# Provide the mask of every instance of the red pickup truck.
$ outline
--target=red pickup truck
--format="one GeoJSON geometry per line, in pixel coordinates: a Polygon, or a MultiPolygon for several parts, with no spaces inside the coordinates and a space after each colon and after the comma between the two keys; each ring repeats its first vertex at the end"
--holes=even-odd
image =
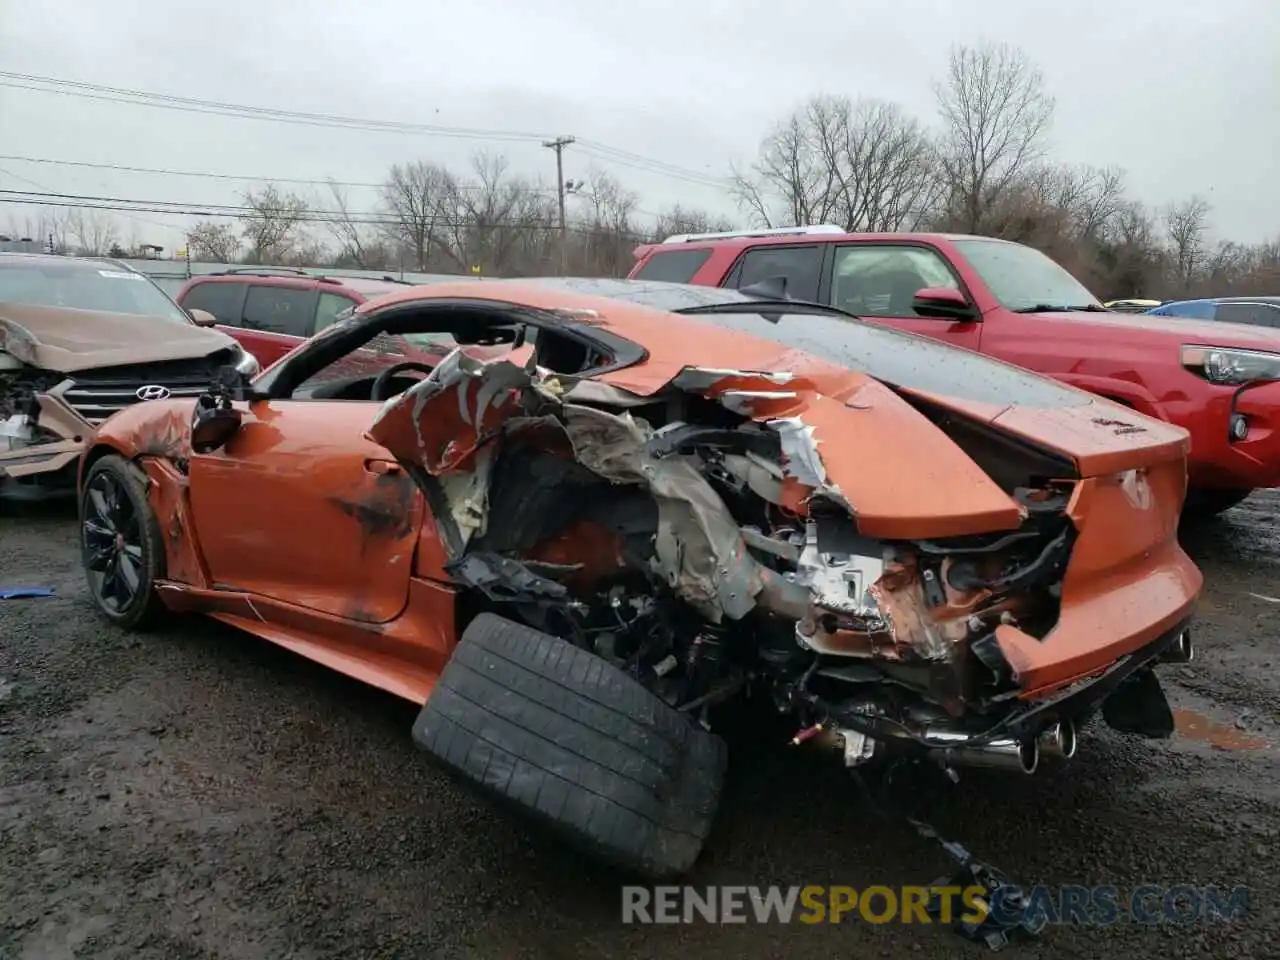
{"type": "Polygon", "coordinates": [[[1280,486],[1280,330],[1222,322],[1133,315],[1108,310],[1070,273],[1041,252],[1020,244],[986,237],[933,234],[849,234],[833,226],[811,226],[749,233],[679,235],[638,248],[630,278],[732,287],[766,284],[789,297],[832,304],[871,320],[977,351],[1107,397],[1142,413],[1186,428],[1191,437],[1186,514],[1213,515],[1239,503],[1254,489],[1280,486]]]}

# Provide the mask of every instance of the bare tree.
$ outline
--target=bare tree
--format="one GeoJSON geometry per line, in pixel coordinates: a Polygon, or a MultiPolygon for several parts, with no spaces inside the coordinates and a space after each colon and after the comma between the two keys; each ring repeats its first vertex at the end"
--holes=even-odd
{"type": "Polygon", "coordinates": [[[77,253],[86,256],[105,256],[119,240],[118,226],[112,218],[101,211],[92,211],[81,209],[68,210],[67,219],[67,230],[77,253]]]}
{"type": "Polygon", "coordinates": [[[284,257],[282,262],[292,266],[303,267],[324,266],[329,264],[332,259],[332,254],[323,239],[308,232],[300,232],[296,237],[288,252],[284,257]]]}
{"type": "Polygon", "coordinates": [[[847,101],[842,101],[836,132],[839,138],[832,144],[822,144],[827,162],[835,172],[838,218],[846,230],[880,232],[914,228],[934,213],[939,191],[934,145],[918,121],[904,113],[898,105],[878,100],[847,101]]]}
{"type": "Polygon", "coordinates": [[[577,194],[580,213],[575,219],[574,258],[582,272],[594,275],[617,276],[627,273],[633,261],[632,253],[640,234],[634,227],[633,220],[639,196],[625,188],[612,176],[598,169],[588,171],[585,188],[577,194]]]}
{"type": "Polygon", "coordinates": [[[1030,171],[1025,179],[1033,195],[1042,203],[1064,212],[1073,240],[1084,240],[1094,238],[1103,233],[1119,214],[1125,200],[1125,175],[1123,170],[1113,167],[1102,168],[1046,164],[1041,164],[1030,171]]]}
{"type": "Polygon", "coordinates": [[[842,98],[819,96],[812,99],[777,126],[762,142],[757,159],[747,172],[732,170],[731,186],[740,206],[749,217],[764,226],[817,224],[829,222],[837,207],[836,174],[824,154],[823,145],[839,140],[843,105],[842,98]]]}
{"type": "Polygon", "coordinates": [[[457,267],[467,270],[477,266],[486,274],[505,274],[539,269],[550,255],[558,221],[557,204],[553,193],[535,182],[509,174],[505,157],[480,153],[472,159],[474,182],[453,181],[453,221],[449,226],[449,251],[457,267]]]}
{"type": "Polygon", "coordinates": [[[655,242],[660,242],[667,237],[680,234],[725,232],[735,229],[735,224],[728,217],[682,206],[677,204],[659,214],[650,238],[655,242]]]}
{"type": "Polygon", "coordinates": [[[952,219],[958,228],[973,233],[982,232],[984,216],[1043,154],[1043,141],[1052,120],[1055,102],[1045,89],[1043,75],[1017,48],[1004,44],[984,44],[977,47],[958,46],[951,52],[946,80],[935,87],[943,127],[939,156],[952,219]]]}
{"type": "Polygon", "coordinates": [[[456,201],[458,193],[453,175],[442,166],[426,161],[416,161],[392,166],[383,189],[383,203],[392,222],[389,231],[412,255],[416,270],[425,270],[432,251],[442,244],[446,231],[456,219],[456,201]]]}
{"type": "Polygon", "coordinates": [[[14,238],[30,240],[33,244],[37,244],[42,251],[63,254],[69,253],[68,226],[71,210],[66,208],[44,207],[34,216],[27,214],[21,217],[11,216],[4,234],[14,238]]]}
{"type": "Polygon", "coordinates": [[[391,262],[391,254],[386,243],[377,238],[372,226],[351,213],[350,207],[345,193],[337,183],[331,181],[329,185],[334,205],[334,215],[327,225],[329,231],[338,244],[337,260],[344,265],[350,265],[358,269],[387,269],[391,262]]]}
{"type": "Polygon", "coordinates": [[[781,220],[789,224],[835,223],[847,230],[893,231],[916,225],[933,212],[938,192],[933,146],[921,124],[894,104],[875,100],[852,101],[846,97],[821,96],[811,99],[766,138],[749,173],[733,173],[733,189],[744,212],[768,227],[781,220]]]}
{"type": "Polygon", "coordinates": [[[283,193],[273,184],[267,184],[256,194],[252,189],[246,192],[242,201],[247,209],[239,218],[242,225],[242,234],[249,246],[246,262],[257,263],[279,263],[291,254],[301,225],[307,218],[308,206],[302,198],[293,193],[283,193]]]}
{"type": "Polygon", "coordinates": [[[1181,203],[1171,205],[1165,210],[1164,221],[1170,247],[1171,268],[1180,293],[1188,293],[1204,267],[1208,256],[1206,245],[1207,219],[1211,208],[1207,201],[1198,196],[1194,196],[1181,203]]]}
{"type": "Polygon", "coordinates": [[[235,263],[240,251],[241,241],[233,226],[228,223],[218,224],[208,220],[196,223],[189,231],[187,237],[187,249],[189,258],[194,261],[217,263],[235,263]]]}

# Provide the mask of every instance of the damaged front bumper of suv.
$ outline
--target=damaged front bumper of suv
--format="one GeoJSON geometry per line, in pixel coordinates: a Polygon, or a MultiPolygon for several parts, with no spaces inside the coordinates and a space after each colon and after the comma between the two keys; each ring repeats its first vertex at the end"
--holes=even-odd
{"type": "Polygon", "coordinates": [[[1092,400],[1051,412],[1013,406],[995,411],[893,388],[851,371],[765,372],[687,368],[662,381],[630,379],[626,370],[579,381],[502,360],[481,362],[455,351],[425,381],[384,405],[368,434],[409,468],[432,505],[450,558],[441,574],[515,611],[530,624],[569,636],[628,670],[663,698],[707,723],[707,708],[749,688],[765,686],[779,711],[797,719],[796,741],[835,745],[851,766],[898,748],[922,750],[949,767],[974,764],[1035,771],[1042,753],[1073,756],[1078,722],[1101,708],[1111,725],[1148,736],[1168,736],[1172,721],[1151,667],[1160,660],[1191,657],[1188,623],[1202,577],[1176,542],[1177,520],[1185,490],[1186,435],[1153,422],[1139,437],[1116,438],[1092,400]]]}

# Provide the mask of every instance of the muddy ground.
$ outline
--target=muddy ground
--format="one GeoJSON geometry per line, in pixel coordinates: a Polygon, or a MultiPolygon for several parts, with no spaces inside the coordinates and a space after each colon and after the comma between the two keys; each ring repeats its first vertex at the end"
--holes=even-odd
{"type": "MultiPolygon", "coordinates": [[[[74,523],[66,510],[0,508],[0,585],[51,585],[57,598],[0,601],[0,958],[147,958],[672,957],[952,957],[987,953],[938,928],[863,924],[623,927],[617,879],[530,831],[428,768],[407,737],[414,709],[232,630],[193,618],[141,639],[104,627],[89,606],[74,545],[74,523]]],[[[1072,768],[1038,775],[968,774],[954,787],[935,776],[907,782],[906,797],[917,812],[1024,884],[1247,885],[1253,889],[1247,920],[1230,925],[1062,927],[1000,956],[1040,958],[1280,957],[1277,842],[1280,825],[1280,640],[1280,496],[1259,495],[1186,540],[1207,575],[1195,663],[1162,671],[1185,735],[1168,742],[1132,741],[1092,726],[1072,768]]],[[[929,882],[951,868],[944,855],[901,824],[877,822],[839,768],[758,741],[739,744],[722,814],[694,884],[905,884],[929,882]]]]}

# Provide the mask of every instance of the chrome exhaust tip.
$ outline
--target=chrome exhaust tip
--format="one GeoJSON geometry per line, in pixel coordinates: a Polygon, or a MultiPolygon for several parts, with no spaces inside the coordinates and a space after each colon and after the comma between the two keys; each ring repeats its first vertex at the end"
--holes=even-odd
{"type": "Polygon", "coordinates": [[[1037,739],[1042,753],[1055,759],[1070,760],[1075,756],[1078,748],[1077,732],[1073,721],[1068,720],[1052,725],[1041,732],[1037,739]]]}
{"type": "Polygon", "coordinates": [[[1018,770],[1027,775],[1035,773],[1038,768],[1040,759],[1040,745],[1037,739],[1021,740],[1010,738],[996,739],[980,745],[967,745],[963,741],[969,739],[969,735],[952,731],[933,730],[926,734],[926,739],[938,749],[945,766],[982,767],[1009,770],[1018,770]],[[954,742],[954,746],[948,745],[948,741],[954,742]]]}
{"type": "Polygon", "coordinates": [[[1166,662],[1186,664],[1194,660],[1195,650],[1190,630],[1183,630],[1178,635],[1175,641],[1166,650],[1162,659],[1166,662]]]}

